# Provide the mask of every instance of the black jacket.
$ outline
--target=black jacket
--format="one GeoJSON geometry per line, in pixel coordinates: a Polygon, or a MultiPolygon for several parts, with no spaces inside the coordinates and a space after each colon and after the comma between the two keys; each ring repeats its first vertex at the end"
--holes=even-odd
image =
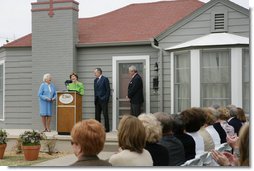
{"type": "Polygon", "coordinates": [[[144,102],[143,91],[143,86],[142,77],[141,79],[140,75],[136,74],[131,80],[128,87],[128,98],[130,99],[130,103],[135,104],[142,104],[144,102]]]}
{"type": "Polygon", "coordinates": [[[103,103],[108,103],[110,95],[110,87],[108,78],[104,76],[103,75],[100,79],[96,78],[94,81],[94,90],[95,102],[96,100],[96,99],[103,103]]]}

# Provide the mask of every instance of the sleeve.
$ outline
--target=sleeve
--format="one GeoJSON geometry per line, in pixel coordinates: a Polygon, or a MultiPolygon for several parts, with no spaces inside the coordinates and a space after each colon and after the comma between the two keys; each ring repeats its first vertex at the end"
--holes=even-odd
{"type": "Polygon", "coordinates": [[[107,77],[105,81],[106,87],[106,100],[109,101],[110,95],[110,87],[109,80],[107,77]]]}
{"type": "Polygon", "coordinates": [[[55,101],[56,97],[56,88],[53,83],[52,85],[54,93],[53,91],[53,97],[52,97],[55,101]]]}
{"type": "Polygon", "coordinates": [[[40,86],[38,93],[38,97],[42,100],[46,100],[48,98],[44,95],[43,94],[43,82],[40,86]]]}
{"type": "Polygon", "coordinates": [[[134,96],[140,87],[141,85],[141,81],[138,79],[142,79],[138,77],[134,79],[132,83],[132,87],[128,92],[128,97],[131,98],[134,96]]]}
{"type": "Polygon", "coordinates": [[[79,85],[80,86],[79,91],[80,95],[82,95],[83,97],[84,93],[84,84],[80,82],[79,85]]]}

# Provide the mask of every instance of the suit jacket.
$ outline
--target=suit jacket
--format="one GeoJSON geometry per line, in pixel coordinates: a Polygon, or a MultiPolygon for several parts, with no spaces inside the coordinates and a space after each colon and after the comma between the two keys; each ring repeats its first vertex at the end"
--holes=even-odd
{"type": "Polygon", "coordinates": [[[72,164],[71,166],[113,166],[108,162],[100,159],[96,156],[82,156],[79,160],[72,164]]]}
{"type": "Polygon", "coordinates": [[[142,77],[141,79],[140,75],[136,74],[131,80],[128,87],[128,98],[129,98],[131,103],[134,104],[142,104],[144,102],[143,91],[143,86],[142,77]]]}
{"type": "Polygon", "coordinates": [[[110,95],[110,87],[108,78],[104,76],[101,76],[101,78],[96,78],[94,81],[94,91],[95,101],[98,100],[103,103],[108,103],[110,95]]]}
{"type": "Polygon", "coordinates": [[[240,129],[242,126],[242,122],[238,119],[234,117],[235,118],[230,119],[228,122],[228,124],[234,127],[234,130],[237,135],[239,134],[240,129]]]}

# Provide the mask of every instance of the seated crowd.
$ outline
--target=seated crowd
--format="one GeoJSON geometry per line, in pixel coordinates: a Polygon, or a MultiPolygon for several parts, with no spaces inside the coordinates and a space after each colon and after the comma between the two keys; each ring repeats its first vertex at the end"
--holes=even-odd
{"type": "Polygon", "coordinates": [[[225,107],[220,107],[216,104],[215,106],[204,108],[199,108],[195,107],[187,109],[178,114],[170,114],[159,112],[152,114],[141,114],[137,117],[130,115],[124,115],[120,121],[118,128],[118,140],[119,150],[105,161],[101,160],[97,157],[98,153],[102,151],[105,140],[105,132],[101,123],[91,119],[82,121],[74,126],[71,134],[73,143],[73,149],[75,154],[79,159],[73,166],[79,165],[88,166],[86,165],[101,166],[180,166],[207,153],[211,154],[211,158],[217,165],[226,166],[249,166],[249,125],[245,113],[242,108],[237,107],[233,105],[229,105],[225,107]],[[227,144],[232,148],[228,151],[218,151],[219,147],[224,144],[227,144]]]}

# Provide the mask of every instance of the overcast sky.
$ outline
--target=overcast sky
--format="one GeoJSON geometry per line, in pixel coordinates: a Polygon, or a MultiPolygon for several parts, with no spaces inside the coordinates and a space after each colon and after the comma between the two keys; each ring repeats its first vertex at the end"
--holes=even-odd
{"type": "MultiPolygon", "coordinates": [[[[13,40],[21,37],[30,33],[31,33],[31,2],[36,2],[36,0],[1,0],[0,3],[0,46],[5,43],[6,39],[13,40]]],[[[133,3],[152,2],[159,1],[157,0],[75,0],[80,3],[79,6],[79,18],[91,17],[106,13],[111,11],[133,3]]],[[[246,8],[249,8],[249,0],[230,0],[246,8]]],[[[200,0],[204,2],[208,2],[210,0],[200,0]]],[[[253,7],[253,2],[250,2],[250,6],[253,7]]]]}

